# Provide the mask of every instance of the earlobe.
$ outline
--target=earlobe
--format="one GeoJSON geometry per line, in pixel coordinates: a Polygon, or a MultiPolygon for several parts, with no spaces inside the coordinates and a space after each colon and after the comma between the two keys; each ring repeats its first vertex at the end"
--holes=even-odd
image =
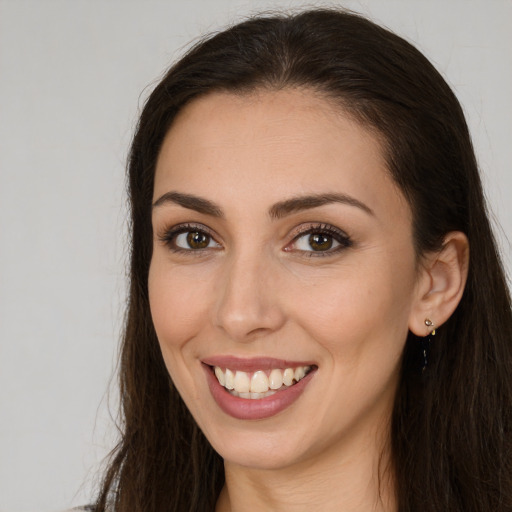
{"type": "Polygon", "coordinates": [[[418,279],[417,293],[409,322],[409,329],[415,334],[422,337],[428,335],[433,328],[424,322],[427,318],[437,328],[445,322],[452,314],[461,300],[467,279],[469,259],[469,241],[464,233],[456,231],[448,233],[440,250],[428,255],[422,263],[421,274],[418,279]]]}

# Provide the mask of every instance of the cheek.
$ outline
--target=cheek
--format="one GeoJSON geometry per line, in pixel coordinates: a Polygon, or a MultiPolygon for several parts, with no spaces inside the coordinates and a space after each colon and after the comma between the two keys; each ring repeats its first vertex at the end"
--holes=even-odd
{"type": "Polygon", "coordinates": [[[148,281],[149,299],[152,318],[159,341],[165,356],[165,352],[182,348],[197,332],[207,315],[210,294],[207,290],[208,285],[206,281],[202,279],[198,273],[191,275],[181,268],[170,266],[163,256],[155,255],[151,263],[148,281]]]}
{"type": "Polygon", "coordinates": [[[306,284],[305,289],[295,291],[296,316],[304,329],[313,334],[318,341],[330,352],[332,357],[356,363],[367,349],[379,352],[387,350],[394,354],[400,353],[407,334],[409,313],[412,303],[412,294],[414,287],[414,268],[404,269],[399,273],[394,272],[392,264],[386,265],[382,261],[380,265],[368,265],[363,268],[356,266],[346,267],[335,275],[320,280],[314,284],[306,284]]]}
{"type": "Polygon", "coordinates": [[[197,274],[191,274],[170,265],[165,257],[158,254],[152,258],[148,279],[148,287],[150,307],[153,322],[165,364],[175,386],[190,408],[194,408],[194,403],[200,401],[201,394],[198,389],[191,362],[195,360],[197,355],[194,350],[194,343],[187,343],[196,336],[207,318],[209,295],[206,291],[207,282],[198,278],[197,274]]]}

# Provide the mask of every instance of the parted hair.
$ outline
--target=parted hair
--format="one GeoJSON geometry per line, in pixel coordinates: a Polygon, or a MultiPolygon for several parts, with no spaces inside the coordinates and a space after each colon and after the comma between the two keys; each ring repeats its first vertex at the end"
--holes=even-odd
{"type": "Polygon", "coordinates": [[[429,61],[407,41],[357,14],[337,9],[314,9],[291,14],[271,13],[253,17],[198,42],[168,71],[146,101],[133,140],[128,166],[128,188],[131,211],[131,246],[130,281],[125,330],[120,355],[120,441],[108,461],[96,504],[96,511],[149,512],[212,512],[224,481],[223,462],[204,437],[177,392],[165,367],[151,318],[148,297],[148,272],[152,254],[151,208],[156,161],[164,138],[178,112],[193,99],[219,90],[241,95],[262,89],[303,88],[326,98],[380,137],[389,172],[409,203],[413,214],[413,236],[417,256],[440,249],[448,231],[463,231],[470,241],[469,278],[459,306],[434,338],[427,368],[422,374],[419,340],[410,332],[405,346],[392,420],[391,441],[392,470],[399,512],[498,512],[512,511],[512,317],[510,295],[490,223],[472,143],[462,109],[451,89],[429,61]]]}

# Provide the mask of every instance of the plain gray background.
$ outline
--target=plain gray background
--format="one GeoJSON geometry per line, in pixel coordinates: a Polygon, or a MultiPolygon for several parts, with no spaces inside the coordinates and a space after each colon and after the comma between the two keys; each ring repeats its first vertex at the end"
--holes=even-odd
{"type": "MultiPolygon", "coordinates": [[[[117,343],[124,310],[126,247],[125,234],[124,163],[138,109],[159,76],[195,36],[222,27],[248,13],[271,7],[297,7],[303,2],[218,0],[157,1],[77,0],[0,0],[0,479],[0,511],[52,511],[88,501],[100,460],[113,445],[115,434],[107,410],[107,387],[115,365],[117,343]]],[[[511,0],[350,0],[335,3],[369,15],[415,43],[430,58],[454,88],[467,113],[493,214],[503,227],[499,233],[508,269],[512,269],[510,245],[505,241],[505,233],[512,233],[511,174],[512,65],[510,60],[512,9],[511,0]]],[[[115,393],[110,403],[115,411],[115,393]]]]}

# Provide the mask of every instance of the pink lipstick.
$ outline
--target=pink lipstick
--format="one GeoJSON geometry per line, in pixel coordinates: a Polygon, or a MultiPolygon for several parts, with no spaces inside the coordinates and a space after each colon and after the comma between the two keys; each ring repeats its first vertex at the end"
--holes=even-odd
{"type": "Polygon", "coordinates": [[[256,420],[272,417],[290,406],[300,397],[312,379],[317,367],[311,362],[301,362],[269,358],[259,358],[245,359],[232,356],[216,356],[202,360],[203,366],[210,391],[218,406],[227,414],[235,418],[245,420],[256,420]],[[251,393],[249,393],[249,380],[252,374],[253,379],[251,383],[251,393]],[[257,392],[253,393],[255,382],[258,387],[257,392]],[[215,367],[217,376],[213,373],[215,367]]]}

